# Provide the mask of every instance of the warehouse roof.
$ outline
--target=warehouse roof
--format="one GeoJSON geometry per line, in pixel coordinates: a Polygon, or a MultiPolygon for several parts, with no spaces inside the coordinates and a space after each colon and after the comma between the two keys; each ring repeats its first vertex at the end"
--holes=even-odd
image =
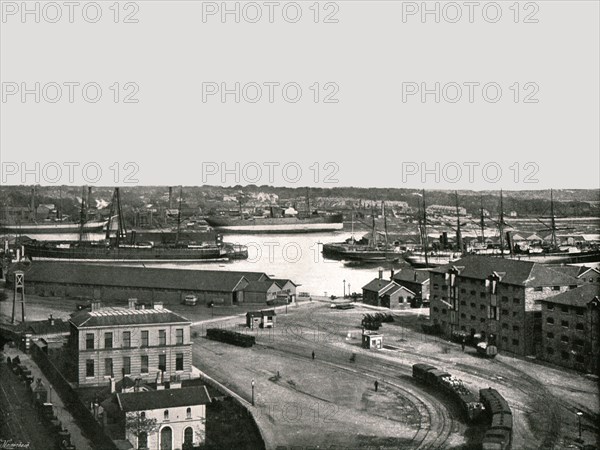
{"type": "Polygon", "coordinates": [[[245,272],[218,270],[197,270],[98,265],[94,264],[50,263],[35,261],[26,274],[26,281],[67,284],[113,286],[117,287],[138,288],[170,289],[198,291],[230,292],[244,288],[243,278],[247,282],[267,278],[267,275],[261,272],[245,272]]]}
{"type": "Polygon", "coordinates": [[[62,334],[70,332],[70,328],[69,323],[60,319],[52,319],[53,323],[51,324],[50,320],[46,320],[25,322],[21,324],[22,329],[27,330],[25,331],[31,330],[35,335],[56,334],[62,334]]]}
{"type": "Polygon", "coordinates": [[[276,282],[272,280],[266,281],[251,281],[243,291],[250,292],[254,292],[265,293],[269,291],[274,284],[280,290],[280,286],[276,282]]]}
{"type": "Polygon", "coordinates": [[[600,284],[587,284],[577,288],[569,290],[551,297],[540,300],[543,302],[555,303],[560,304],[582,307],[586,306],[595,299],[597,303],[600,295],[600,284]]]}
{"type": "Polygon", "coordinates": [[[185,406],[204,405],[210,403],[211,399],[205,386],[198,386],[194,387],[141,392],[125,393],[117,393],[117,399],[121,410],[125,412],[143,411],[169,408],[185,406]]]}
{"type": "Polygon", "coordinates": [[[410,268],[404,268],[398,272],[393,275],[393,280],[397,282],[405,282],[420,283],[422,284],[429,281],[429,271],[425,270],[417,270],[410,268]]]}
{"type": "Polygon", "coordinates": [[[547,266],[535,262],[514,260],[489,256],[478,256],[474,255],[465,257],[446,265],[431,269],[430,272],[439,273],[446,273],[454,267],[458,270],[461,277],[484,280],[495,272],[500,276],[502,283],[525,286],[527,287],[565,285],[575,285],[583,283],[580,280],[547,266]]]}
{"type": "Polygon", "coordinates": [[[167,309],[133,309],[121,307],[110,307],[92,311],[81,311],[72,315],[70,322],[74,325],[79,328],[110,326],[139,325],[169,323],[176,323],[187,324],[191,323],[189,320],[167,309]]]}

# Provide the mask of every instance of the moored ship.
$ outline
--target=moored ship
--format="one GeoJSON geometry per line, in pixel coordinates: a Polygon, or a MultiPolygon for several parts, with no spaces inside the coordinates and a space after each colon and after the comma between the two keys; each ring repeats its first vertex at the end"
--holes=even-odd
{"type": "Polygon", "coordinates": [[[314,215],[306,217],[251,217],[245,218],[237,217],[215,216],[210,216],[205,219],[208,224],[217,230],[228,231],[239,233],[302,233],[313,232],[334,231],[343,229],[343,214],[332,214],[330,215],[314,215]]]}

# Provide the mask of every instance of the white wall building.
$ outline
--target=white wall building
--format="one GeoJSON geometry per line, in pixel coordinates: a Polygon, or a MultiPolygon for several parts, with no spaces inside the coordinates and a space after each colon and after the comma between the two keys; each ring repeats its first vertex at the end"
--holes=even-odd
{"type": "Polygon", "coordinates": [[[131,423],[145,419],[156,419],[156,429],[150,433],[137,431],[126,425],[125,432],[126,439],[137,449],[162,450],[179,450],[193,446],[197,446],[205,443],[206,417],[206,406],[211,400],[205,386],[192,387],[143,392],[123,393],[116,394],[120,411],[125,415],[125,420],[131,423]]]}

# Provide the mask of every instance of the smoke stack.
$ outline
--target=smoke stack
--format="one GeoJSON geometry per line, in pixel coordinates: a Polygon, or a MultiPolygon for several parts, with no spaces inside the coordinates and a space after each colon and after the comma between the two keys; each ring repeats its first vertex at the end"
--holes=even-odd
{"type": "Polygon", "coordinates": [[[390,280],[393,280],[395,273],[394,269],[392,268],[391,267],[390,274],[390,280]]]}
{"type": "Polygon", "coordinates": [[[414,274],[414,276],[413,276],[415,283],[417,280],[417,273],[415,269],[414,274]]]}
{"type": "Polygon", "coordinates": [[[378,278],[381,279],[383,278],[383,269],[381,268],[379,268],[378,273],[379,271],[379,275],[378,278]]]}
{"type": "Polygon", "coordinates": [[[116,390],[116,383],[114,378],[112,376],[110,379],[110,393],[114,393],[116,390]]]}
{"type": "Polygon", "coordinates": [[[49,316],[49,322],[50,326],[54,326],[55,322],[53,318],[53,316],[51,313],[49,316]]]}
{"type": "Polygon", "coordinates": [[[136,309],[137,298],[129,298],[128,301],[128,309],[132,309],[132,310],[136,309]]]}
{"type": "Polygon", "coordinates": [[[101,308],[101,304],[100,301],[95,300],[91,302],[91,312],[99,310],[101,308]]]}

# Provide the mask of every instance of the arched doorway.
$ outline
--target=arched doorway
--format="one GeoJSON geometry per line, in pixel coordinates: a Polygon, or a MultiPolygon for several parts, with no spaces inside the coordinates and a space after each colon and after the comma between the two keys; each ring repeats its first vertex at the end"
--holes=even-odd
{"type": "Polygon", "coordinates": [[[160,435],[160,449],[163,450],[172,450],[173,447],[172,442],[172,430],[170,427],[166,427],[161,430],[160,435]]]}
{"type": "Polygon", "coordinates": [[[192,427],[188,427],[184,429],[183,442],[183,448],[186,449],[191,449],[193,446],[193,435],[194,435],[192,427]]]}

